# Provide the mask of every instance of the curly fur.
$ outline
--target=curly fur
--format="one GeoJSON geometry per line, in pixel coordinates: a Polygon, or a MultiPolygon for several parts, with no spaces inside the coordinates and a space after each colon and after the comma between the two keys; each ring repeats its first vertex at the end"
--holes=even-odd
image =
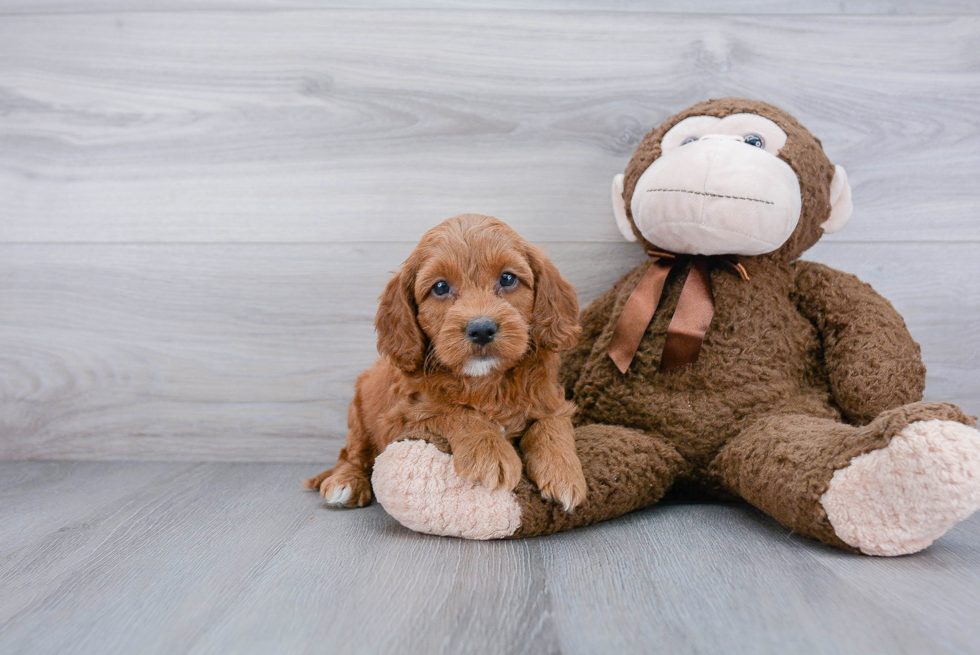
{"type": "Polygon", "coordinates": [[[469,214],[450,219],[428,232],[383,291],[375,322],[381,359],[358,378],[348,417],[349,434],[335,467],[305,482],[308,488],[319,488],[324,497],[349,506],[366,505],[371,499],[370,476],[375,459],[387,445],[411,433],[445,438],[452,447],[457,474],[493,488],[513,489],[521,479],[522,461],[511,442],[519,438],[527,467],[544,495],[558,499],[570,509],[582,501],[586,487],[574,448],[572,422],[575,406],[566,400],[558,379],[559,353],[575,344],[580,330],[575,290],[542,253],[497,219],[469,214]],[[479,317],[491,317],[499,327],[493,341],[479,346],[464,336],[469,321],[479,317]],[[519,281],[510,289],[498,283],[504,271],[515,274],[519,281]],[[442,280],[452,288],[444,297],[431,290],[442,280]],[[351,493],[335,493],[342,486],[351,493]]]}
{"type": "MultiPolygon", "coordinates": [[[[582,312],[583,338],[566,356],[561,373],[569,397],[579,405],[577,438],[580,451],[604,450],[600,429],[631,429],[630,440],[650,441],[649,449],[671,454],[629,465],[632,478],[657,480],[634,492],[613,482],[619,498],[635,502],[601,503],[594,493],[572,523],[540,513],[532,501],[523,502],[526,519],[515,536],[539,534],[616,516],[629,506],[653,503],[645,488],[662,488],[678,482],[752,502],[791,529],[842,548],[851,548],[836,535],[819,501],[836,470],[847,466],[852,458],[887,446],[892,437],[913,422],[934,419],[971,424],[973,419],[947,403],[920,403],[926,379],[919,348],[893,306],[857,277],[797,258],[818,240],[830,211],[829,188],[835,172],[819,141],[788,113],[759,101],[729,98],[700,103],[670,118],[643,138],[625,172],[626,209],[639,177],[660,154],[660,140],[671,127],[689,116],[753,113],[773,120],[788,134],[779,156],[796,170],[804,200],[799,224],[787,242],[771,254],[740,258],[751,279],[744,282],[720,264],[711,270],[716,312],[696,364],[665,375],[657,372],[667,326],[677,304],[684,271],[675,271],[667,280],[658,312],[647,329],[630,370],[623,376],[606,354],[622,307],[651,262],[644,263],[626,275],[582,312]]],[[[599,482],[623,479],[626,463],[616,458],[601,466],[582,456],[591,490],[599,482]]],[[[633,228],[646,248],[658,249],[646,240],[633,228]]]]}
{"type": "MultiPolygon", "coordinates": [[[[646,262],[627,274],[582,312],[583,339],[566,354],[560,374],[570,400],[577,404],[575,440],[588,486],[588,496],[573,515],[542,502],[526,479],[514,490],[522,521],[509,538],[541,535],[611,518],[658,501],[672,486],[748,501],[794,531],[844,549],[866,552],[909,552],[934,538],[939,530],[887,550],[867,543],[866,525],[850,526],[846,504],[856,498],[873,498],[880,488],[864,489],[879,476],[864,474],[828,495],[834,475],[862,456],[887,450],[898,435],[912,434],[925,423],[942,425],[935,443],[954,443],[950,433],[980,443],[980,433],[965,427],[975,421],[950,403],[920,403],[926,379],[919,348],[891,304],[854,276],[797,258],[820,238],[830,211],[830,187],[835,171],[817,139],[784,111],[757,101],[728,98],[698,104],[675,115],[645,137],[625,171],[626,210],[639,177],[660,154],[660,141],[665,132],[688,116],[754,113],[776,122],[788,137],[778,155],[796,171],[802,192],[802,212],[796,229],[779,249],[763,255],[739,258],[750,278],[744,281],[724,264],[713,259],[710,271],[715,313],[696,363],[667,373],[658,371],[665,338],[687,271],[681,266],[667,277],[658,310],[642,337],[630,369],[623,375],[608,356],[610,341],[624,305],[651,263],[646,262]],[[836,532],[839,525],[863,537],[861,542],[836,532]],[[836,499],[831,517],[820,502],[823,497],[836,499]]],[[[887,516],[890,507],[909,507],[911,500],[904,498],[882,505],[862,505],[860,515],[880,518],[879,534],[898,534],[906,515],[887,516]]],[[[964,512],[948,511],[944,487],[928,482],[919,495],[944,513],[942,530],[964,512]]],[[[894,471],[919,470],[897,450],[876,459],[892,462],[894,471]]],[[[959,489],[966,512],[980,481],[965,480],[959,489]]],[[[885,476],[891,494],[906,486],[885,476]]],[[[632,226],[646,248],[660,250],[647,240],[632,226]]],[[[931,470],[937,477],[950,475],[938,465],[931,470]]]]}
{"type": "MultiPolygon", "coordinates": [[[[918,551],[980,505],[980,433],[970,427],[976,422],[952,404],[921,402],[926,376],[919,349],[893,306],[856,277],[797,258],[820,238],[830,211],[830,187],[835,173],[818,140],[784,111],[756,101],[728,98],[698,104],[667,120],[644,139],[625,172],[626,209],[639,177],[660,154],[660,139],[669,128],[689,116],[755,113],[776,122],[788,136],[778,155],[796,171],[802,191],[802,213],[794,232],[779,249],[763,255],[739,258],[750,278],[744,281],[716,257],[709,270],[715,313],[696,363],[667,373],[658,371],[667,328],[677,304],[686,271],[681,265],[668,276],[658,310],[643,335],[629,371],[621,373],[608,355],[610,342],[624,305],[651,263],[644,263],[626,275],[582,312],[583,338],[565,357],[560,373],[569,399],[578,405],[574,441],[589,492],[573,514],[542,498],[544,488],[531,461],[511,496],[516,505],[481,494],[442,493],[443,484],[427,486],[425,502],[401,503],[393,515],[416,530],[481,538],[537,536],[611,518],[658,501],[673,486],[748,501],[789,529],[837,547],[872,554],[898,554],[918,551]]],[[[402,489],[415,470],[436,470],[432,460],[470,458],[467,443],[419,431],[407,437],[433,444],[407,444],[403,466],[379,466],[378,474],[392,488],[402,489]]],[[[524,437],[528,444],[551,442],[562,418],[541,435],[524,437]]],[[[644,246],[658,251],[657,245],[644,240],[633,225],[644,246]]]]}

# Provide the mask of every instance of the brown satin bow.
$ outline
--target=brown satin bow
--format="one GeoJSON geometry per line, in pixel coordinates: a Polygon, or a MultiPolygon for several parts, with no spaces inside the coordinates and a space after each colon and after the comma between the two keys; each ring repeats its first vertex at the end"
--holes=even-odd
{"type": "Polygon", "coordinates": [[[656,258],[627,300],[613,333],[608,353],[620,372],[625,374],[633,359],[643,336],[657,309],[668,274],[676,267],[690,260],[691,266],[682,288],[675,311],[668,326],[659,371],[669,371],[694,363],[698,359],[704,337],[714,315],[714,304],[709,271],[709,259],[719,260],[732,267],[744,281],[748,281],[749,277],[743,265],[733,256],[682,256],[656,251],[647,251],[656,258]]]}

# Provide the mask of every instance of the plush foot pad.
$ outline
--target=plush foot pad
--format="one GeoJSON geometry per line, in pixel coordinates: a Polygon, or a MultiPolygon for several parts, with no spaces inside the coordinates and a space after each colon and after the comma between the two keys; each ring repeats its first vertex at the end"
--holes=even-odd
{"type": "Polygon", "coordinates": [[[847,467],[836,471],[821,502],[838,537],[865,554],[887,556],[914,553],[927,547],[950,528],[980,508],[980,432],[961,423],[937,420],[914,422],[893,438],[887,447],[854,458],[847,467]]]}
{"type": "Polygon", "coordinates": [[[372,479],[375,496],[387,512],[404,526],[414,531],[438,535],[487,540],[511,536],[520,526],[521,512],[514,493],[503,489],[491,490],[461,478],[456,474],[451,456],[425,441],[400,441],[390,445],[376,458],[372,479]]]}

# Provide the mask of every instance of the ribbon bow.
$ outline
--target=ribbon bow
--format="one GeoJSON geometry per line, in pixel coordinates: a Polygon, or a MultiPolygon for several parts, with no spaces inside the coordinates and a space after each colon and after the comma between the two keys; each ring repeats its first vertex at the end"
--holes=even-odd
{"type": "Polygon", "coordinates": [[[683,285],[677,305],[668,327],[660,365],[660,372],[670,371],[693,363],[698,359],[705,334],[713,318],[714,304],[709,272],[709,260],[718,260],[728,265],[745,281],[750,280],[747,271],[735,256],[682,256],[656,251],[648,251],[648,255],[657,257],[629,297],[621,313],[613,334],[608,353],[620,372],[625,374],[634,358],[640,342],[658,307],[667,277],[673,269],[690,260],[691,266],[683,285]]]}

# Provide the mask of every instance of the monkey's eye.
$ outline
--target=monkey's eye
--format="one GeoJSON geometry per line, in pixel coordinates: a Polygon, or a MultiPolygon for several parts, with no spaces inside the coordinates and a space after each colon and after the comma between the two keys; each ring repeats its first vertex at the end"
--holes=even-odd
{"type": "Polygon", "coordinates": [[[518,281],[517,276],[512,273],[505,272],[500,275],[499,282],[500,286],[504,288],[510,288],[516,285],[518,281]]]}
{"type": "Polygon", "coordinates": [[[761,136],[754,134],[749,134],[744,137],[744,141],[746,144],[760,148],[764,148],[764,140],[761,136]]]}
{"type": "Polygon", "coordinates": [[[444,296],[448,294],[451,290],[450,286],[447,282],[443,280],[436,283],[432,288],[432,293],[437,296],[444,296]]]}
{"type": "Polygon", "coordinates": [[[682,141],[681,145],[686,145],[690,143],[694,142],[698,140],[696,137],[689,137],[682,141]]]}

